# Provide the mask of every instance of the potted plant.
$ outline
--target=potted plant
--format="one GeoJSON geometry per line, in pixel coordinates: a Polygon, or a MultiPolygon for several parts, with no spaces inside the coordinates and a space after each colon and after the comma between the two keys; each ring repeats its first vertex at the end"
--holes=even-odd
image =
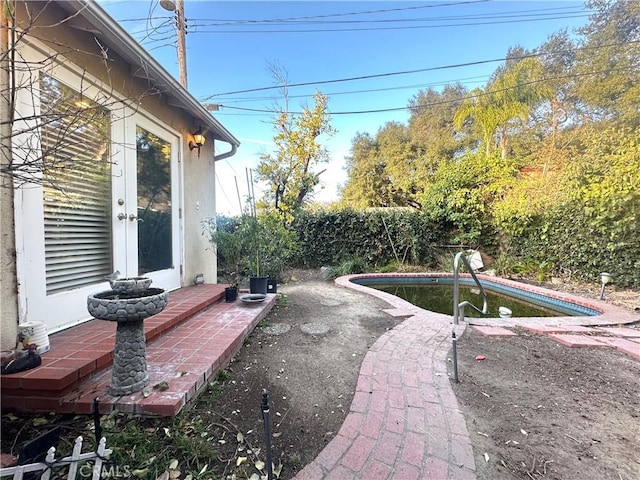
{"type": "Polygon", "coordinates": [[[252,217],[246,222],[248,231],[247,236],[250,240],[252,255],[252,265],[250,270],[254,277],[254,288],[259,285],[260,290],[255,293],[277,293],[277,281],[282,279],[283,272],[289,260],[296,257],[299,253],[300,248],[297,238],[296,232],[285,224],[281,216],[276,211],[264,213],[257,217],[252,217]]]}
{"type": "Polygon", "coordinates": [[[248,253],[249,287],[251,294],[266,294],[268,287],[268,277],[264,272],[262,263],[264,258],[264,247],[267,241],[266,234],[262,224],[257,216],[249,215],[245,215],[242,219],[241,231],[247,242],[248,253]]]}
{"type": "Polygon", "coordinates": [[[264,237],[269,239],[263,244],[261,264],[263,271],[268,277],[267,284],[267,293],[277,293],[277,282],[282,281],[285,268],[291,260],[298,257],[300,253],[300,247],[295,230],[285,223],[280,215],[275,212],[271,212],[260,217],[264,237]]]}
{"type": "Polygon", "coordinates": [[[238,226],[232,220],[225,217],[221,217],[216,221],[210,221],[210,240],[216,249],[218,275],[224,279],[228,285],[225,289],[225,301],[230,303],[236,301],[241,277],[243,258],[246,254],[242,235],[238,230],[238,226]]]}
{"type": "Polygon", "coordinates": [[[285,227],[276,213],[257,216],[246,214],[240,217],[219,217],[216,223],[211,227],[211,242],[217,247],[218,272],[221,277],[229,279],[229,283],[237,288],[243,276],[248,276],[249,289],[252,294],[276,293],[276,281],[281,277],[286,261],[295,254],[297,246],[294,232],[285,227]]]}

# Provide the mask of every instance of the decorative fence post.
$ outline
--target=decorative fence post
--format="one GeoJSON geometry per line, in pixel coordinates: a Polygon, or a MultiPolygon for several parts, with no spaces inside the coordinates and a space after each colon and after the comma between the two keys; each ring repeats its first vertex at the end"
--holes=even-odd
{"type": "MultiPolygon", "coordinates": [[[[76,437],[72,455],[64,458],[56,459],[55,456],[56,451],[55,447],[50,447],[44,462],[40,462],[5,468],[0,468],[0,477],[6,477],[12,475],[14,480],[21,480],[25,473],[34,472],[42,472],[39,477],[42,480],[49,480],[53,470],[62,467],[69,466],[67,480],[75,480],[78,472],[78,464],[94,460],[92,470],[92,480],[101,480],[101,476],[103,461],[107,459],[113,450],[106,448],[106,439],[102,437],[95,452],[81,453],[83,441],[83,436],[76,437]]],[[[61,474],[56,473],[56,478],[63,478],[61,474]]]]}

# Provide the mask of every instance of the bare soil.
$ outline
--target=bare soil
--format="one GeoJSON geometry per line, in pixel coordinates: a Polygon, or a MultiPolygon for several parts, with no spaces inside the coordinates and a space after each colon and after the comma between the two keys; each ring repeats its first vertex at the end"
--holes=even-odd
{"type": "Polygon", "coordinates": [[[640,478],[640,396],[639,392],[640,362],[611,348],[568,348],[557,343],[544,335],[534,335],[520,329],[518,337],[486,337],[469,328],[458,342],[460,383],[453,387],[466,420],[475,455],[478,478],[488,480],[515,479],[556,479],[560,480],[613,479],[633,480],[640,478]],[[487,356],[485,361],[475,361],[477,355],[487,356]]]}
{"type": "MultiPolygon", "coordinates": [[[[520,331],[518,336],[505,338],[485,337],[469,329],[458,341],[460,383],[452,384],[472,437],[478,480],[524,479],[588,479],[635,480],[640,478],[640,362],[611,348],[569,349],[543,336],[520,331]],[[485,361],[475,361],[477,355],[487,356],[485,361]]],[[[189,412],[196,413],[206,427],[205,440],[216,448],[217,455],[204,478],[248,478],[257,473],[256,462],[265,460],[264,435],[261,404],[263,390],[268,392],[273,458],[280,479],[291,479],[328,444],[343,423],[352,400],[362,359],[376,339],[402,321],[383,312],[389,306],[379,299],[335,285],[332,281],[322,280],[317,271],[296,271],[288,284],[278,286],[279,303],[245,342],[239,354],[189,412]]],[[[640,292],[608,292],[608,300],[630,308],[640,305],[640,292]]],[[[545,285],[594,298],[598,296],[598,287],[573,285],[545,285]]],[[[162,432],[163,420],[138,419],[140,426],[150,432],[162,432]]],[[[2,431],[26,434],[18,422],[12,427],[3,415],[2,431]]],[[[3,452],[7,443],[15,445],[15,440],[4,437],[3,452]]],[[[86,427],[87,417],[73,420],[86,427]]],[[[189,461],[179,457],[181,466],[189,461]]]]}
{"type": "MultiPolygon", "coordinates": [[[[634,480],[640,477],[640,362],[611,348],[570,349],[543,336],[520,331],[518,337],[501,338],[485,337],[468,329],[459,341],[460,383],[454,387],[472,439],[479,480],[522,479],[591,479],[634,480]],[[474,358],[480,354],[488,358],[478,363],[474,358]]],[[[220,412],[256,412],[239,428],[262,433],[259,405],[259,391],[268,389],[272,405],[274,463],[283,462],[282,479],[290,478],[318,454],[333,437],[345,418],[354,393],[360,363],[367,350],[380,335],[400,321],[381,311],[389,306],[376,298],[337,286],[333,282],[320,280],[316,272],[297,272],[289,284],[279,287],[284,299],[267,318],[268,325],[257,328],[230,368],[233,380],[226,384],[215,408],[220,412]],[[310,322],[331,326],[325,335],[305,335],[300,327],[310,322]],[[268,332],[279,325],[287,325],[292,328],[284,334],[274,335],[268,332]]],[[[598,287],[549,283],[548,288],[563,289],[595,299],[599,293],[598,287]]],[[[608,291],[607,296],[623,306],[640,305],[640,293],[608,291]]]]}
{"type": "MultiPolygon", "coordinates": [[[[233,421],[240,431],[253,433],[246,437],[264,450],[264,432],[261,411],[262,391],[267,390],[269,399],[274,465],[282,464],[280,479],[290,479],[317,455],[335,435],[346,417],[355,391],[360,365],[369,347],[383,334],[401,321],[383,312],[389,305],[378,299],[337,286],[331,281],[320,279],[317,272],[297,271],[288,284],[278,287],[279,301],[263,323],[255,329],[228,369],[230,376],[212,408],[233,421]],[[274,333],[284,326],[290,330],[281,334],[274,333]]],[[[234,473],[239,478],[249,477],[254,470],[250,461],[236,468],[235,442],[230,442],[226,453],[221,457],[232,459],[224,473],[234,473]]]]}

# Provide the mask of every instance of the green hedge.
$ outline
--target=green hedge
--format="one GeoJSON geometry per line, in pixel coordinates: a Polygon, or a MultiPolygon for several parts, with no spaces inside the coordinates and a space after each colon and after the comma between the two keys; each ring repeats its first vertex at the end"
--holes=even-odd
{"type": "Polygon", "coordinates": [[[539,220],[538,229],[529,229],[526,233],[511,240],[510,254],[521,258],[534,259],[540,262],[546,261],[552,264],[556,273],[570,274],[574,278],[592,282],[599,282],[599,274],[606,271],[611,274],[615,285],[625,288],[640,288],[640,235],[638,231],[638,221],[631,218],[625,224],[619,224],[617,229],[597,229],[591,214],[583,205],[571,203],[559,206],[539,220]]]}
{"type": "Polygon", "coordinates": [[[365,211],[344,210],[332,211],[306,212],[297,218],[293,225],[302,248],[298,261],[299,266],[310,267],[318,267],[324,265],[335,265],[354,258],[360,258],[370,265],[380,267],[397,260],[402,264],[427,265],[433,263],[436,251],[434,245],[446,243],[448,238],[438,226],[428,221],[425,215],[412,210],[398,209],[373,209],[365,211]]]}
{"type": "MultiPolygon", "coordinates": [[[[497,244],[508,245],[506,252],[507,264],[501,273],[515,272],[524,265],[535,265],[547,274],[571,274],[572,278],[598,283],[600,272],[607,271],[613,275],[615,285],[624,288],[640,288],[640,242],[634,210],[624,209],[621,215],[626,221],[618,224],[616,229],[600,229],[591,209],[585,209],[585,204],[573,201],[556,207],[539,216],[527,219],[527,226],[514,235],[485,233],[478,247],[492,256],[498,257],[497,244]]],[[[365,211],[351,210],[304,212],[293,224],[301,250],[292,261],[296,266],[314,268],[325,265],[335,266],[358,258],[373,268],[380,268],[392,264],[431,266],[436,264],[443,245],[448,245],[459,231],[450,225],[438,225],[431,222],[424,213],[407,209],[373,209],[365,211]]],[[[485,231],[494,231],[490,224],[485,231]]]]}

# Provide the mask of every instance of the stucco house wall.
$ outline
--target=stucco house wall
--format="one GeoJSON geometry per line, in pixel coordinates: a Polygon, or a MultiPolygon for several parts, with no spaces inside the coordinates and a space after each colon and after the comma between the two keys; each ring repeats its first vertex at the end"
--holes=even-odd
{"type": "MultiPolygon", "coordinates": [[[[216,257],[204,228],[207,221],[215,216],[215,161],[214,154],[216,141],[222,142],[219,150],[235,152],[239,142],[202,108],[198,108],[197,102],[176,83],[168,80],[169,74],[146,57],[134,62],[137,51],[127,51],[127,42],[134,42],[130,38],[122,40],[123,33],[99,7],[82,1],[68,2],[16,2],[16,24],[18,29],[29,32],[16,46],[17,52],[29,45],[50,55],[54,62],[60,62],[85,76],[86,83],[94,83],[110,95],[128,100],[132,111],[143,111],[150,120],[156,119],[178,135],[179,145],[180,231],[182,241],[180,273],[182,286],[191,284],[196,274],[203,273],[207,283],[216,283],[216,257]],[[198,156],[198,150],[189,150],[189,142],[193,140],[193,134],[201,126],[207,139],[198,156]],[[124,48],[131,57],[127,61],[117,51],[124,48]],[[88,8],[91,14],[84,18],[88,8]]],[[[10,191],[3,189],[0,223],[2,275],[0,320],[2,350],[13,347],[20,314],[21,292],[19,283],[22,274],[11,240],[19,239],[22,232],[16,232],[13,215],[21,213],[13,210],[10,191]]]]}

